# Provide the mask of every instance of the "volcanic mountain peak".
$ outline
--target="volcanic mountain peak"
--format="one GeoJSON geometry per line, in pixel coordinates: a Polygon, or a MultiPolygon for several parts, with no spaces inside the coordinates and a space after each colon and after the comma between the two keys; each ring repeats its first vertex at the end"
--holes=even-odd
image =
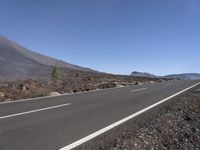
{"type": "Polygon", "coordinates": [[[19,52],[20,53],[24,56],[30,59],[34,60],[34,61],[44,65],[51,66],[56,66],[64,68],[68,68],[78,70],[91,71],[90,69],[81,67],[67,63],[61,60],[55,59],[45,55],[34,52],[16,43],[6,38],[7,37],[0,36],[0,47],[2,51],[3,49],[2,45],[3,47],[4,45],[4,49],[8,48],[13,51],[19,52]]]}
{"type": "Polygon", "coordinates": [[[145,77],[152,78],[156,78],[157,76],[149,73],[143,72],[139,72],[135,71],[131,73],[131,76],[138,77],[145,77]]]}
{"type": "Polygon", "coordinates": [[[57,66],[61,68],[76,70],[85,71],[93,71],[90,69],[70,64],[63,61],[52,58],[32,51],[10,40],[3,36],[0,36],[0,79],[2,79],[7,78],[5,79],[15,78],[19,79],[26,78],[43,78],[50,77],[52,70],[54,66],[57,66]]]}

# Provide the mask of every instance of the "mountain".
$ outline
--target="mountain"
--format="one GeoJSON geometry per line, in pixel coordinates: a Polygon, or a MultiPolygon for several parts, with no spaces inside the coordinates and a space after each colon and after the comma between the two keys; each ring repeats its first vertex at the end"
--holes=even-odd
{"type": "Polygon", "coordinates": [[[176,78],[184,80],[189,80],[187,79],[192,80],[200,80],[200,74],[196,73],[185,73],[181,74],[175,74],[164,76],[166,78],[176,78]]]}
{"type": "Polygon", "coordinates": [[[163,76],[157,76],[149,73],[141,72],[140,72],[135,71],[131,73],[131,76],[137,77],[141,77],[156,78],[163,78],[174,79],[189,80],[200,80],[200,74],[196,73],[188,73],[178,74],[174,74],[163,76]]]}
{"type": "Polygon", "coordinates": [[[67,69],[72,70],[89,71],[93,71],[90,69],[86,68],[75,65],[59,60],[40,54],[32,51],[12,41],[5,37],[1,36],[0,37],[0,79],[13,79],[34,78],[49,78],[51,77],[51,73],[54,67],[56,66],[67,69]]]}
{"type": "Polygon", "coordinates": [[[156,78],[157,76],[149,73],[143,72],[139,72],[135,71],[131,73],[131,76],[138,77],[143,77],[152,78],[156,78]]]}

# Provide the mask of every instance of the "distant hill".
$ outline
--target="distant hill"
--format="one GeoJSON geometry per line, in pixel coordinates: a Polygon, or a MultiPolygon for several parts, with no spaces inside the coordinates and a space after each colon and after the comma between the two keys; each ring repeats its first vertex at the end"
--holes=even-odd
{"type": "Polygon", "coordinates": [[[163,76],[156,76],[156,75],[144,72],[139,72],[135,71],[131,73],[131,76],[137,77],[141,77],[156,78],[163,78],[174,79],[189,80],[200,80],[200,74],[196,73],[188,73],[178,74],[174,74],[163,76]]]}
{"type": "Polygon", "coordinates": [[[196,73],[186,73],[182,74],[175,74],[164,76],[166,78],[176,78],[184,80],[190,79],[188,80],[200,80],[200,74],[196,73]]]}
{"type": "Polygon", "coordinates": [[[143,72],[139,72],[135,71],[131,73],[131,76],[138,77],[143,77],[152,78],[156,78],[157,76],[149,73],[143,72]]]}
{"type": "Polygon", "coordinates": [[[7,37],[0,36],[0,80],[5,79],[13,79],[34,78],[49,78],[51,75],[52,69],[56,66],[67,69],[72,70],[89,71],[93,71],[90,69],[70,64],[63,61],[52,58],[32,51],[6,38],[7,37]]]}

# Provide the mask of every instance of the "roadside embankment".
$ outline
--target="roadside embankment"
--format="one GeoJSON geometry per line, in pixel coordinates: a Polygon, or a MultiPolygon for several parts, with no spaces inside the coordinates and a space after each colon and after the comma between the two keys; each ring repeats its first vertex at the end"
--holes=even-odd
{"type": "Polygon", "coordinates": [[[88,91],[102,89],[117,87],[129,86],[130,85],[139,85],[157,82],[165,82],[169,80],[165,79],[167,80],[160,80],[156,78],[137,78],[129,76],[116,75],[98,74],[93,74],[85,73],[85,74],[81,72],[82,73],[73,73],[69,74],[62,78],[63,79],[55,83],[53,80],[49,81],[38,80],[28,79],[30,80],[12,81],[0,81],[0,102],[11,101],[23,99],[40,97],[47,96],[51,95],[52,92],[55,93],[65,94],[70,93],[75,93],[84,91],[88,91]]]}

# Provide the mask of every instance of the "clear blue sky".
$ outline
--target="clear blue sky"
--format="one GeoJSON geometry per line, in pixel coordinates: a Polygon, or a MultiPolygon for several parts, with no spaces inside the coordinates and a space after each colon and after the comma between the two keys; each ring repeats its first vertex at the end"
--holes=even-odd
{"type": "Polygon", "coordinates": [[[175,73],[194,72],[200,73],[200,0],[0,0],[0,34],[5,36],[13,40],[34,51],[66,61],[78,65],[92,68],[101,71],[118,74],[130,74],[133,70],[149,72],[159,75],[175,73]]]}

